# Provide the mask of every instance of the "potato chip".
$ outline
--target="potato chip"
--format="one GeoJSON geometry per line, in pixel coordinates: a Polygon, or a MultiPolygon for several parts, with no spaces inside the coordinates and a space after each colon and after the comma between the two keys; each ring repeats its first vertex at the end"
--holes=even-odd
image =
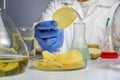
{"type": "Polygon", "coordinates": [[[39,67],[48,68],[73,68],[80,67],[83,63],[84,62],[82,56],[80,52],[74,49],[73,50],[69,50],[68,52],[61,54],[53,54],[47,51],[43,51],[42,55],[43,53],[43,61],[42,62],[38,61],[33,61],[33,65],[36,67],[41,68],[39,67]]]}
{"type": "Polygon", "coordinates": [[[47,51],[43,51],[42,53],[43,57],[43,61],[47,61],[47,60],[51,59],[55,60],[57,55],[55,55],[47,51]]]}
{"type": "Polygon", "coordinates": [[[34,60],[33,63],[34,66],[37,67],[44,67],[45,65],[45,63],[38,61],[34,60]]]}
{"type": "Polygon", "coordinates": [[[52,60],[45,61],[47,62],[34,61],[33,60],[33,65],[36,67],[49,68],[59,68],[63,67],[63,65],[59,63],[58,63],[51,59],[52,60]]]}
{"type": "Polygon", "coordinates": [[[77,63],[83,60],[82,57],[81,53],[78,51],[74,49],[75,50],[71,50],[66,53],[62,54],[61,54],[56,58],[56,62],[63,64],[72,64],[77,63]]]}
{"type": "Polygon", "coordinates": [[[59,29],[63,29],[71,25],[76,18],[77,16],[75,12],[74,14],[74,10],[71,8],[67,7],[63,7],[59,9],[53,14],[52,19],[58,23],[58,27],[59,29]]]}
{"type": "Polygon", "coordinates": [[[83,62],[75,64],[64,64],[64,67],[62,68],[77,68],[81,66],[82,66],[82,64],[83,62]]]}
{"type": "Polygon", "coordinates": [[[0,70],[2,71],[6,71],[4,72],[10,71],[18,67],[19,66],[18,62],[14,62],[6,64],[7,63],[1,62],[0,65],[0,70]]]}

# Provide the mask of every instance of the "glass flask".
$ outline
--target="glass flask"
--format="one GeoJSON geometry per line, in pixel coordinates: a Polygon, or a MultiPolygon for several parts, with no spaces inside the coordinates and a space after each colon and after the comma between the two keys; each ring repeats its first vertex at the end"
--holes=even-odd
{"type": "Polygon", "coordinates": [[[118,53],[114,50],[114,46],[115,44],[114,39],[112,33],[113,35],[112,31],[112,27],[109,26],[109,28],[107,25],[106,30],[106,36],[104,44],[104,47],[101,54],[101,58],[106,58],[110,59],[114,58],[112,59],[117,58],[118,58],[118,53]]]}
{"type": "Polygon", "coordinates": [[[32,27],[18,27],[18,31],[19,30],[24,41],[27,46],[29,53],[29,58],[31,58],[35,56],[36,54],[36,42],[34,38],[34,28],[32,27]]]}
{"type": "Polygon", "coordinates": [[[2,9],[1,11],[0,9],[0,77],[14,75],[18,74],[23,73],[25,69],[27,66],[29,57],[28,50],[19,32],[17,28],[12,21],[8,15],[7,16],[6,10],[2,9]]]}
{"type": "Polygon", "coordinates": [[[79,51],[80,51],[80,52],[85,60],[91,60],[91,58],[88,48],[85,37],[85,23],[73,23],[74,35],[73,41],[72,42],[71,49],[75,49],[79,51]]]}

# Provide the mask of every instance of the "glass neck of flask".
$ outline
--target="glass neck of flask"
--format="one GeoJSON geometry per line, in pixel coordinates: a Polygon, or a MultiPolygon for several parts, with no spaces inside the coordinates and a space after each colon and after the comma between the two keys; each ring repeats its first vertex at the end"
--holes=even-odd
{"type": "Polygon", "coordinates": [[[111,28],[110,26],[106,28],[107,32],[106,30],[106,38],[105,39],[103,51],[114,51],[114,42],[112,32],[112,26],[111,28]]]}
{"type": "Polygon", "coordinates": [[[85,35],[85,24],[83,23],[74,23],[73,26],[74,31],[74,35],[72,43],[72,46],[70,47],[75,47],[78,46],[76,47],[80,46],[78,47],[82,46],[86,46],[85,35]]]}
{"type": "Polygon", "coordinates": [[[111,36],[111,38],[113,34],[111,33],[113,33],[112,28],[111,26],[110,26],[106,28],[107,32],[106,30],[106,35],[109,36],[111,36]]]}
{"type": "Polygon", "coordinates": [[[85,24],[83,23],[75,23],[73,24],[74,30],[74,38],[78,40],[85,40],[85,24]]]}

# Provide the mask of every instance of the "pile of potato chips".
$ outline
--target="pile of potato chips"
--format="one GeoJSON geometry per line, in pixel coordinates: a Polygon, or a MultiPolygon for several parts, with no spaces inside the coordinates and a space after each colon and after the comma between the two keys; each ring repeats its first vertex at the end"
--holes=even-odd
{"type": "Polygon", "coordinates": [[[74,49],[75,50],[71,50],[65,53],[61,54],[54,54],[50,53],[47,51],[43,51],[42,56],[43,54],[43,60],[42,61],[36,60],[33,61],[33,65],[36,67],[41,68],[80,68],[78,67],[82,66],[83,62],[84,62],[82,56],[80,52],[74,49]]]}

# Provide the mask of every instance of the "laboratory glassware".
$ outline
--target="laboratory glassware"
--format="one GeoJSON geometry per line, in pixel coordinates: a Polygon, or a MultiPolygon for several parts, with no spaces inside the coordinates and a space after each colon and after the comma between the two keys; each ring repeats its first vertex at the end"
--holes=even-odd
{"type": "Polygon", "coordinates": [[[29,56],[27,47],[26,46],[17,28],[14,24],[11,19],[7,14],[6,10],[5,9],[1,9],[3,10],[0,10],[0,77],[7,76],[16,75],[24,72],[26,67],[27,67],[28,61],[29,56]]]}
{"type": "Polygon", "coordinates": [[[85,23],[73,23],[74,35],[71,47],[71,49],[75,49],[79,51],[80,51],[80,52],[85,60],[91,60],[91,58],[88,48],[85,37],[85,23]]]}
{"type": "Polygon", "coordinates": [[[36,41],[34,37],[34,28],[32,27],[18,27],[18,31],[19,30],[24,41],[27,46],[29,52],[30,58],[34,57],[36,54],[36,41]]]}
{"type": "MultiPolygon", "coordinates": [[[[88,48],[85,37],[85,23],[75,23],[73,22],[74,36],[71,47],[71,49],[75,49],[81,52],[82,55],[85,60],[91,60],[91,58],[88,48]],[[79,30],[79,32],[75,32],[78,31],[79,30]]],[[[65,6],[66,6],[73,9],[73,10],[76,14],[79,20],[81,20],[81,18],[79,14],[76,10],[71,7],[73,4],[74,0],[62,0],[62,5],[65,6]]]]}
{"type": "Polygon", "coordinates": [[[115,44],[114,48],[116,52],[117,50],[117,52],[120,57],[120,44],[115,44]]]}
{"type": "Polygon", "coordinates": [[[108,59],[113,59],[118,58],[118,53],[114,50],[115,42],[113,36],[113,35],[112,31],[113,33],[112,28],[111,26],[106,26],[106,35],[103,49],[101,54],[101,58],[108,59]]]}

